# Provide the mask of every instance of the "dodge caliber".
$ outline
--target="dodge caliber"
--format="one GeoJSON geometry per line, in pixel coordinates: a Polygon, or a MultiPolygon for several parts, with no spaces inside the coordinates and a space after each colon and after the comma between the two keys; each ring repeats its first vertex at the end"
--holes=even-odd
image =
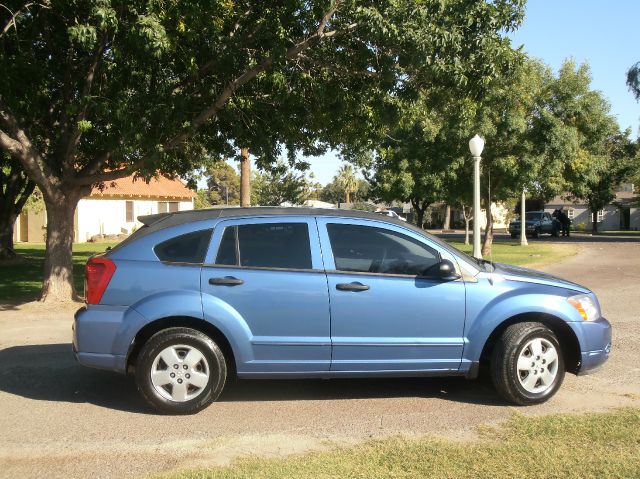
{"type": "Polygon", "coordinates": [[[172,414],[196,413],[217,399],[229,377],[260,378],[424,377],[452,375],[474,379],[481,369],[489,372],[498,395],[519,406],[545,402],[559,390],[566,372],[580,375],[594,371],[607,360],[611,346],[611,325],[603,317],[595,294],[583,286],[537,271],[474,259],[406,222],[377,214],[352,211],[291,208],[230,208],[159,214],[139,218],[143,226],[127,239],[106,253],[92,257],[86,265],[86,305],[76,313],[73,329],[73,350],[78,361],[85,366],[133,374],[142,397],[159,411],[172,414]]]}

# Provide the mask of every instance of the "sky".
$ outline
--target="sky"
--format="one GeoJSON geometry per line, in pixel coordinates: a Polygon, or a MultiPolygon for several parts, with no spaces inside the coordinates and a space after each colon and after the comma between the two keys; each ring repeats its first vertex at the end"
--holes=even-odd
{"type": "MultiPolygon", "coordinates": [[[[528,0],[525,19],[521,27],[511,36],[514,47],[522,46],[529,55],[540,59],[556,72],[566,58],[572,57],[579,63],[588,62],[592,76],[592,88],[601,91],[611,104],[611,111],[617,118],[621,128],[631,127],[633,138],[637,137],[640,120],[640,105],[626,87],[626,72],[632,65],[640,60],[640,29],[637,24],[640,14],[640,0],[528,0]]],[[[306,158],[317,181],[323,184],[329,183],[342,163],[333,151],[320,157],[306,158]]]]}

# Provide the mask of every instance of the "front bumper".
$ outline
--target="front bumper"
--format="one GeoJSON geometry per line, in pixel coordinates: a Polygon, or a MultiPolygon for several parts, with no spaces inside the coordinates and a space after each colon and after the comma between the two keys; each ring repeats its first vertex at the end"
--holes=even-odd
{"type": "Polygon", "coordinates": [[[612,345],[612,330],[611,325],[605,318],[601,318],[595,321],[586,321],[582,322],[568,323],[572,328],[578,337],[581,347],[581,363],[577,373],[579,375],[583,375],[590,374],[597,371],[608,360],[612,345]]]}

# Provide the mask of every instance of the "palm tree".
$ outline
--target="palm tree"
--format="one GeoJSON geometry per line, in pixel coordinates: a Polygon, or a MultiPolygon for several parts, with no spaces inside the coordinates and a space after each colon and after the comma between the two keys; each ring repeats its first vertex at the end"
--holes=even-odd
{"type": "Polygon", "coordinates": [[[346,203],[351,203],[350,199],[350,194],[356,191],[358,186],[358,182],[353,169],[352,165],[345,164],[338,170],[338,174],[336,176],[336,183],[344,193],[345,197],[346,203]]]}

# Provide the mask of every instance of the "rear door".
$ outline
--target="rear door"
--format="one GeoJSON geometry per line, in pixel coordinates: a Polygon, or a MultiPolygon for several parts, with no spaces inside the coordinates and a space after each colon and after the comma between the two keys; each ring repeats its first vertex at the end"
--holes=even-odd
{"type": "Polygon", "coordinates": [[[329,302],[316,225],[314,218],[279,216],[275,217],[225,220],[216,225],[206,264],[202,268],[201,284],[205,318],[216,313],[208,310],[204,295],[210,295],[224,302],[241,316],[250,331],[252,356],[238,366],[238,373],[288,373],[310,371],[325,371],[329,369],[331,356],[329,302]]]}

